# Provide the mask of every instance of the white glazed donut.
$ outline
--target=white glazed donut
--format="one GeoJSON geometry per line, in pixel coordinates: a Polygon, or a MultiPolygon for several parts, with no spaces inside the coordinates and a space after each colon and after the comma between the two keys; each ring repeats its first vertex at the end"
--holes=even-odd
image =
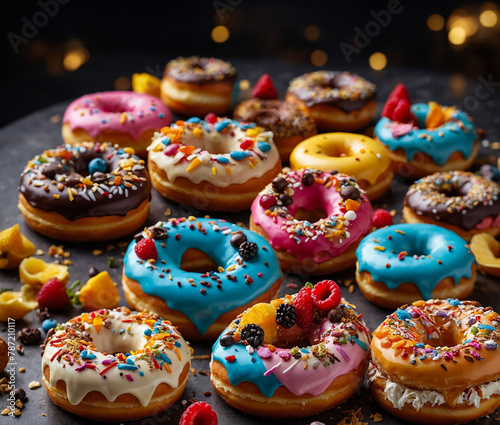
{"type": "Polygon", "coordinates": [[[43,381],[53,402],[69,412],[94,420],[109,421],[120,421],[137,419],[152,415],[169,407],[181,396],[188,381],[191,355],[189,346],[169,321],[162,320],[157,314],[132,312],[124,307],[111,310],[101,310],[83,314],[55,328],[55,332],[50,332],[46,339],[42,361],[43,381]]]}

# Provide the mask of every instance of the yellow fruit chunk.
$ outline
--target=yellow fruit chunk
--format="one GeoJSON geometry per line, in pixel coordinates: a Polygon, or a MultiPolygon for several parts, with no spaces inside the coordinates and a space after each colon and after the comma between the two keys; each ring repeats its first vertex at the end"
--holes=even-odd
{"type": "Polygon", "coordinates": [[[480,268],[493,276],[500,276],[500,244],[492,235],[485,233],[481,233],[473,236],[470,245],[471,250],[475,256],[480,268]]]}
{"type": "Polygon", "coordinates": [[[242,315],[239,327],[240,331],[246,324],[257,324],[263,329],[265,337],[264,338],[264,343],[268,344],[272,344],[277,335],[276,311],[272,305],[265,303],[258,303],[249,309],[242,315]]]}
{"type": "Polygon", "coordinates": [[[89,310],[96,310],[105,308],[110,309],[117,307],[120,298],[116,284],[112,280],[107,271],[104,271],[89,279],[79,292],[79,298],[84,309],[89,310]]]}
{"type": "Polygon", "coordinates": [[[140,93],[144,93],[160,98],[160,89],[161,83],[159,79],[147,73],[134,73],[132,77],[132,88],[134,92],[140,93]]]}
{"type": "Polygon", "coordinates": [[[434,129],[439,127],[443,125],[446,120],[446,116],[445,111],[438,103],[430,101],[432,102],[428,102],[429,107],[429,111],[426,118],[425,125],[426,129],[434,129]]]}
{"type": "Polygon", "coordinates": [[[23,235],[20,232],[19,226],[17,224],[0,232],[0,269],[18,267],[23,259],[32,255],[35,253],[35,245],[23,235]]]}
{"type": "Polygon", "coordinates": [[[23,285],[20,292],[8,291],[0,293],[0,321],[7,322],[9,318],[16,320],[20,319],[29,312],[37,308],[38,304],[36,301],[37,290],[27,285],[23,285]]]}
{"type": "Polygon", "coordinates": [[[23,259],[19,267],[20,278],[22,283],[33,286],[39,289],[50,279],[56,277],[65,285],[69,278],[68,268],[67,266],[44,262],[43,260],[33,257],[23,259]]]}

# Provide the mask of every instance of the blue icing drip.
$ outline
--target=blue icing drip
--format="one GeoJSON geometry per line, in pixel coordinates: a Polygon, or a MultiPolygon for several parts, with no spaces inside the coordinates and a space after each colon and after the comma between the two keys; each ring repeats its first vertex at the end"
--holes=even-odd
{"type": "Polygon", "coordinates": [[[452,121],[446,123],[442,126],[434,129],[425,129],[425,120],[429,110],[428,104],[420,103],[411,106],[411,110],[417,117],[418,125],[420,129],[416,130],[412,130],[407,134],[398,138],[392,137],[390,126],[387,126],[393,122],[387,118],[383,117],[379,120],[375,127],[375,133],[382,143],[387,146],[393,151],[399,148],[403,149],[409,161],[413,160],[416,153],[423,152],[429,155],[437,165],[443,166],[448,160],[452,153],[459,151],[467,158],[471,156],[474,143],[477,137],[476,127],[465,112],[457,110],[452,118],[462,121],[465,127],[465,132],[452,121]],[[428,141],[427,138],[419,138],[423,134],[432,137],[432,141],[428,141]]]}
{"type": "Polygon", "coordinates": [[[149,263],[140,260],[136,255],[134,250],[136,242],[132,241],[127,250],[124,260],[124,271],[127,276],[141,283],[143,291],[148,294],[158,296],[167,302],[169,308],[183,312],[194,324],[201,334],[205,334],[210,325],[221,315],[231,310],[246,304],[265,292],[282,276],[276,255],[267,241],[255,233],[234,224],[214,219],[197,218],[207,233],[189,229],[190,224],[196,225],[196,221],[186,221],[174,227],[170,221],[163,225],[170,237],[156,242],[159,260],[166,260],[167,264],[163,265],[158,261],[156,270],[148,269],[149,263]],[[182,256],[187,248],[195,248],[210,254],[215,263],[223,267],[226,271],[213,274],[222,280],[221,289],[216,288],[216,282],[209,277],[202,278],[200,273],[185,272],[179,268],[182,256]],[[230,244],[231,234],[224,234],[220,231],[215,231],[210,221],[222,228],[227,226],[231,232],[241,231],[247,236],[248,241],[257,243],[259,249],[255,258],[244,262],[245,268],[238,264],[240,257],[237,249],[230,244]],[[169,268],[173,279],[159,278],[159,274],[165,274],[161,268],[169,268]],[[253,280],[252,284],[246,285],[244,274],[248,274],[253,280]],[[200,286],[201,279],[210,282],[212,287],[200,286]],[[226,278],[227,274],[237,277],[234,282],[226,278]],[[173,235],[178,233],[182,236],[178,242],[173,235]],[[227,268],[232,265],[236,266],[234,270],[227,272],[227,268]],[[197,284],[194,288],[188,279],[193,279],[197,284]],[[264,278],[256,278],[259,272],[264,273],[264,278]],[[200,293],[201,288],[207,289],[205,294],[200,293]],[[265,260],[269,264],[268,268],[264,264],[265,260]],[[261,248],[266,246],[266,252],[261,248]],[[166,244],[163,249],[161,243],[166,244]]]}
{"type": "Polygon", "coordinates": [[[264,376],[266,369],[262,361],[255,351],[253,354],[249,354],[242,343],[238,343],[228,347],[222,347],[219,342],[220,336],[213,346],[212,353],[213,360],[220,362],[227,370],[229,380],[232,385],[236,385],[244,381],[254,383],[265,397],[271,397],[274,393],[276,389],[282,385],[272,373],[267,376],[264,376]],[[231,363],[224,358],[233,354],[237,360],[231,363]]]}
{"type": "Polygon", "coordinates": [[[453,232],[438,226],[426,224],[398,224],[377,230],[363,239],[357,249],[356,254],[359,264],[359,272],[368,271],[376,282],[384,282],[389,289],[393,290],[406,281],[415,283],[424,299],[430,299],[435,286],[443,279],[449,275],[457,285],[461,277],[470,278],[472,273],[471,267],[476,260],[467,247],[467,242],[453,232]],[[401,262],[397,257],[401,251],[407,251],[408,255],[401,262]],[[385,251],[374,250],[375,246],[385,246],[385,251]],[[395,232],[396,229],[403,231],[405,235],[395,232]],[[419,254],[419,259],[413,258],[413,254],[419,254]],[[447,245],[452,245],[453,249],[449,251],[447,245]],[[393,239],[388,240],[389,234],[393,239]],[[440,265],[437,260],[443,261],[440,265]],[[391,266],[386,268],[387,263],[391,266]]]}

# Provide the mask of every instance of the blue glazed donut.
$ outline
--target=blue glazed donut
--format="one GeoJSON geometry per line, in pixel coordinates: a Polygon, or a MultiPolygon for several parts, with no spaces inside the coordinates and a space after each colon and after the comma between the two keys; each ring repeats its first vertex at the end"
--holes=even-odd
{"type": "Polygon", "coordinates": [[[276,297],[282,277],[277,257],[268,242],[256,233],[220,219],[211,219],[188,217],[162,222],[138,235],[128,248],[124,258],[123,287],[128,303],[135,309],[152,311],[173,322],[188,339],[215,339],[235,316],[256,302],[267,302],[276,297]],[[158,254],[156,260],[142,260],[137,255],[135,248],[141,238],[153,239],[158,254]],[[186,254],[191,264],[198,271],[185,271],[181,267],[187,268],[182,257],[190,248],[198,251],[186,254]],[[213,271],[199,251],[208,255],[217,267],[213,271]]]}
{"type": "Polygon", "coordinates": [[[398,224],[379,229],[365,237],[356,250],[357,261],[356,279],[362,292],[369,301],[387,308],[396,308],[420,299],[443,298],[467,298],[473,290],[476,272],[476,264],[475,259],[465,240],[450,230],[438,226],[426,224],[398,224]]]}
{"type": "Polygon", "coordinates": [[[477,142],[478,138],[478,129],[470,117],[463,111],[453,108],[448,108],[449,118],[443,125],[433,129],[426,128],[426,122],[430,109],[429,104],[423,103],[411,105],[411,110],[417,120],[417,126],[405,123],[398,123],[385,117],[381,118],[375,126],[375,134],[377,139],[383,143],[391,157],[397,164],[396,172],[405,177],[419,177],[439,171],[448,170],[467,170],[476,158],[479,146],[477,142]],[[461,153],[460,157],[452,156],[455,152],[461,153]],[[405,154],[395,152],[401,149],[405,154]]]}

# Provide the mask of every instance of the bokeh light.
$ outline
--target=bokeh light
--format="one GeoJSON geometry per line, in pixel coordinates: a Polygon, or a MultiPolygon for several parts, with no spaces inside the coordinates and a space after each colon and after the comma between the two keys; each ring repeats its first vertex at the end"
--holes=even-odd
{"type": "Polygon", "coordinates": [[[451,43],[455,45],[460,45],[464,43],[466,39],[467,35],[467,34],[466,30],[462,27],[460,26],[456,26],[451,29],[448,34],[448,38],[450,42],[451,43]]]}
{"type": "Polygon", "coordinates": [[[443,17],[439,14],[431,14],[427,19],[427,27],[433,31],[439,31],[443,29],[444,27],[445,22],[443,17]]]}
{"type": "Polygon", "coordinates": [[[223,43],[227,41],[229,37],[230,33],[229,29],[222,25],[220,25],[213,28],[211,33],[211,37],[214,42],[219,43],[223,43]]]}
{"type": "Polygon", "coordinates": [[[321,50],[316,50],[312,52],[310,57],[311,63],[315,66],[319,67],[323,66],[327,63],[328,57],[325,51],[321,50]]]}
{"type": "Polygon", "coordinates": [[[318,26],[314,25],[308,25],[305,29],[304,34],[305,38],[309,41],[315,41],[319,39],[320,35],[320,30],[318,26]]]}
{"type": "Polygon", "coordinates": [[[479,15],[479,20],[482,26],[488,28],[492,27],[496,25],[498,21],[498,17],[496,12],[492,10],[485,10],[479,15]]]}
{"type": "Polygon", "coordinates": [[[68,71],[75,71],[89,59],[89,51],[84,47],[78,47],[67,52],[64,56],[63,60],[63,64],[64,68],[68,71]]]}
{"type": "Polygon", "coordinates": [[[387,58],[385,54],[381,52],[374,52],[369,58],[369,64],[372,69],[377,70],[381,70],[385,68],[387,64],[387,58]]]}

